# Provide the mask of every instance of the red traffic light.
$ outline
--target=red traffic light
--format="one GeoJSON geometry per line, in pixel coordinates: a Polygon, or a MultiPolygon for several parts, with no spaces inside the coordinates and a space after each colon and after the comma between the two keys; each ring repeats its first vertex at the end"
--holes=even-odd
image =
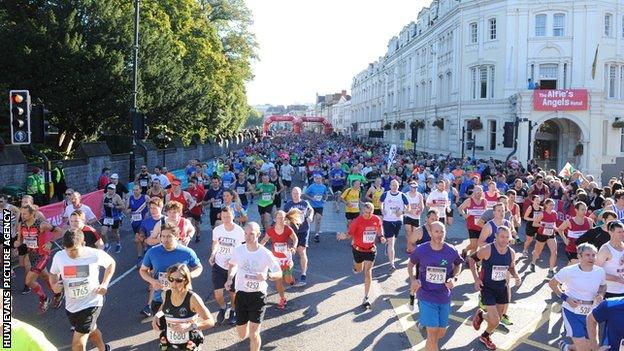
{"type": "Polygon", "coordinates": [[[24,101],[24,97],[20,94],[14,94],[12,97],[14,103],[18,104],[24,101]]]}

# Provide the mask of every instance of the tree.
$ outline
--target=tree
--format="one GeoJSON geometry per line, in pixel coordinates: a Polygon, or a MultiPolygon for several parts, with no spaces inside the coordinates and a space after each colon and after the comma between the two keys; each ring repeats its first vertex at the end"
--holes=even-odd
{"type": "Polygon", "coordinates": [[[250,112],[245,124],[245,127],[248,128],[259,127],[263,125],[263,117],[262,112],[256,109],[252,108],[250,108],[250,112]]]}

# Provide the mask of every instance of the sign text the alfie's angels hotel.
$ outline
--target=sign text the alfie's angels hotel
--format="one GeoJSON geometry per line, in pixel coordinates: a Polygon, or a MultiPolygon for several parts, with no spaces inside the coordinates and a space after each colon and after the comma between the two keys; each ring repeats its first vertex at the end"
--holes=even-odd
{"type": "Polygon", "coordinates": [[[566,90],[534,90],[533,103],[535,111],[563,111],[586,110],[588,109],[588,94],[586,89],[570,89],[566,90]]]}

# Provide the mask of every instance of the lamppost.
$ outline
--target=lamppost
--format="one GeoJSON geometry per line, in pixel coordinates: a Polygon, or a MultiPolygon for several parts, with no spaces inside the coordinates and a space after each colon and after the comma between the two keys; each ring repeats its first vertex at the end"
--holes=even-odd
{"type": "Polygon", "coordinates": [[[139,116],[137,103],[138,87],[138,67],[139,41],[139,18],[140,0],[134,0],[135,11],[134,22],[134,35],[133,58],[133,85],[132,98],[133,104],[130,110],[132,125],[132,148],[130,152],[129,179],[130,180],[134,179],[135,169],[135,157],[134,153],[137,145],[137,135],[139,132],[138,128],[139,122],[139,116]]]}

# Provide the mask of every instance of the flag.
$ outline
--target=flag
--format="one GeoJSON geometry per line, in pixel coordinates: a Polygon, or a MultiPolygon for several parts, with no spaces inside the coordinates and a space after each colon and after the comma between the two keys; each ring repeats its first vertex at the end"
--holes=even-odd
{"type": "Polygon", "coordinates": [[[392,144],[389,151],[387,160],[388,160],[387,168],[390,169],[391,165],[395,158],[397,153],[397,148],[396,144],[392,144]]]}
{"type": "Polygon", "coordinates": [[[597,62],[598,54],[599,45],[598,43],[595,51],[595,55],[592,66],[592,80],[596,79],[595,78],[596,70],[597,66],[597,62]]]}
{"type": "Polygon", "coordinates": [[[562,177],[566,178],[571,176],[575,171],[576,170],[568,161],[559,173],[559,176],[562,177]]]}

